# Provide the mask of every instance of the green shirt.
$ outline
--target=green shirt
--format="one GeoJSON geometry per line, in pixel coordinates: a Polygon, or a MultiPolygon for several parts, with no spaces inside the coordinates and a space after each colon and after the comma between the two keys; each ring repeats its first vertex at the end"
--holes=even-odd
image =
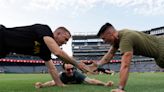
{"type": "Polygon", "coordinates": [[[133,51],[134,55],[141,55],[154,58],[158,58],[159,55],[158,50],[158,44],[159,42],[157,37],[155,36],[149,35],[142,32],[139,32],[137,31],[124,29],[124,30],[119,31],[119,37],[120,43],[119,41],[119,46],[121,53],[123,53],[129,51],[133,51]]]}

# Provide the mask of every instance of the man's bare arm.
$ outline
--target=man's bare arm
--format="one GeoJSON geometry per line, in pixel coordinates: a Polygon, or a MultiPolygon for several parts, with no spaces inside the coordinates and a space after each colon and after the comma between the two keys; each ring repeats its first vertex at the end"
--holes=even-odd
{"type": "Polygon", "coordinates": [[[51,76],[56,83],[57,86],[64,86],[64,85],[60,79],[59,76],[58,72],[56,68],[55,66],[54,68],[54,65],[52,61],[53,60],[48,60],[50,61],[45,61],[45,64],[48,68],[48,70],[51,75],[51,76]]]}
{"type": "Polygon", "coordinates": [[[120,88],[124,88],[128,79],[129,74],[129,70],[131,61],[133,54],[133,52],[131,51],[127,52],[125,52],[122,57],[121,62],[120,75],[120,80],[119,84],[120,88]]]}
{"type": "Polygon", "coordinates": [[[99,65],[103,65],[107,63],[112,59],[114,55],[117,50],[117,48],[111,47],[111,48],[103,57],[98,64],[99,65]]]}
{"type": "Polygon", "coordinates": [[[96,79],[92,79],[88,77],[86,77],[84,81],[89,84],[96,85],[106,86],[110,87],[114,85],[115,84],[111,81],[110,81],[106,83],[105,83],[101,81],[96,79]]]}
{"type": "Polygon", "coordinates": [[[61,50],[57,43],[56,43],[52,37],[46,36],[43,38],[46,44],[52,53],[54,54],[58,57],[63,61],[67,63],[69,63],[73,65],[78,68],[84,72],[91,72],[91,73],[93,72],[89,69],[91,68],[89,68],[85,65],[77,62],[74,58],[69,57],[63,50],[61,50]]]}
{"type": "Polygon", "coordinates": [[[44,83],[40,82],[36,82],[35,84],[35,88],[40,88],[49,87],[56,86],[56,82],[55,84],[54,80],[50,81],[48,81],[44,83]]]}
{"type": "Polygon", "coordinates": [[[46,44],[47,45],[51,52],[64,61],[64,62],[73,64],[74,66],[78,67],[78,65],[75,59],[74,59],[70,57],[62,50],[60,48],[57,43],[56,43],[52,37],[46,36],[43,38],[46,44]]]}
{"type": "Polygon", "coordinates": [[[117,50],[117,48],[111,47],[112,48],[108,50],[108,51],[99,62],[95,63],[97,62],[93,62],[93,63],[90,67],[89,65],[90,70],[94,71],[100,66],[110,62],[110,61],[113,57],[115,53],[117,50]]]}

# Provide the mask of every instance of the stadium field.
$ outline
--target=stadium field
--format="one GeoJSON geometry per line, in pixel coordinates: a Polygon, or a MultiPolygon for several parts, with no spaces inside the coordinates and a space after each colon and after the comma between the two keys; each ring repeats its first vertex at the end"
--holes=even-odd
{"type": "MultiPolygon", "coordinates": [[[[51,87],[47,88],[37,89],[34,87],[34,83],[39,81],[44,82],[52,79],[51,78],[48,74],[0,74],[0,92],[110,92],[111,89],[116,87],[116,86],[109,88],[111,87],[106,87],[90,85],[81,84],[75,85],[76,84],[69,85],[65,87],[51,87]]],[[[164,92],[164,73],[130,73],[130,75],[128,83],[126,88],[127,92],[164,92]]],[[[113,75],[113,76],[102,74],[100,75],[89,75],[90,77],[98,79],[104,81],[104,82],[109,80],[109,79],[115,82],[116,84],[118,81],[118,74],[113,75]]]]}

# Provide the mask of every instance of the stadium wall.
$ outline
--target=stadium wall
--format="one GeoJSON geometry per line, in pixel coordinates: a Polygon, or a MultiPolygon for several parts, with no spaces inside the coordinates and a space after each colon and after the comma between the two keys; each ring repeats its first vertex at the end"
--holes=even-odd
{"type": "MultiPolygon", "coordinates": [[[[48,71],[47,67],[45,65],[43,60],[36,58],[33,57],[31,60],[32,55],[31,57],[23,56],[21,54],[21,58],[20,55],[10,55],[5,58],[0,59],[0,73],[47,73],[48,71]]],[[[58,60],[53,60],[53,62],[56,67],[58,71],[62,71],[63,70],[61,64],[62,66],[62,61],[58,60]]]]}
{"type": "MultiPolygon", "coordinates": [[[[46,66],[0,66],[0,73],[48,73],[48,70],[46,66]]],[[[62,71],[62,67],[59,65],[57,65],[56,68],[60,71],[62,71]]]]}
{"type": "MultiPolygon", "coordinates": [[[[130,72],[163,72],[164,70],[164,69],[162,69],[156,65],[155,61],[144,61],[146,62],[140,61],[136,61],[138,62],[131,62],[130,68],[130,72]]],[[[116,72],[119,72],[120,66],[121,63],[109,63],[111,64],[107,64],[101,67],[103,67],[103,68],[112,70],[116,72]]]]}

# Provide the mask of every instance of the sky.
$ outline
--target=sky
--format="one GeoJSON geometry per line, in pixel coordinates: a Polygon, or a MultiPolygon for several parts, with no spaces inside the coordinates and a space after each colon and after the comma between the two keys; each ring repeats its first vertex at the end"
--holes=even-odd
{"type": "MultiPolygon", "coordinates": [[[[145,30],[150,30],[148,29],[164,26],[164,0],[0,0],[0,24],[2,24],[8,27],[20,26],[29,25],[37,23],[48,24],[51,28],[53,32],[57,27],[62,26],[66,27],[72,34],[79,33],[97,33],[101,26],[107,22],[108,22],[115,26],[115,28],[119,30],[125,28],[142,31],[145,30]]],[[[69,40],[68,44],[63,46],[63,49],[71,55],[72,55],[71,46],[71,40],[69,40]]]]}

